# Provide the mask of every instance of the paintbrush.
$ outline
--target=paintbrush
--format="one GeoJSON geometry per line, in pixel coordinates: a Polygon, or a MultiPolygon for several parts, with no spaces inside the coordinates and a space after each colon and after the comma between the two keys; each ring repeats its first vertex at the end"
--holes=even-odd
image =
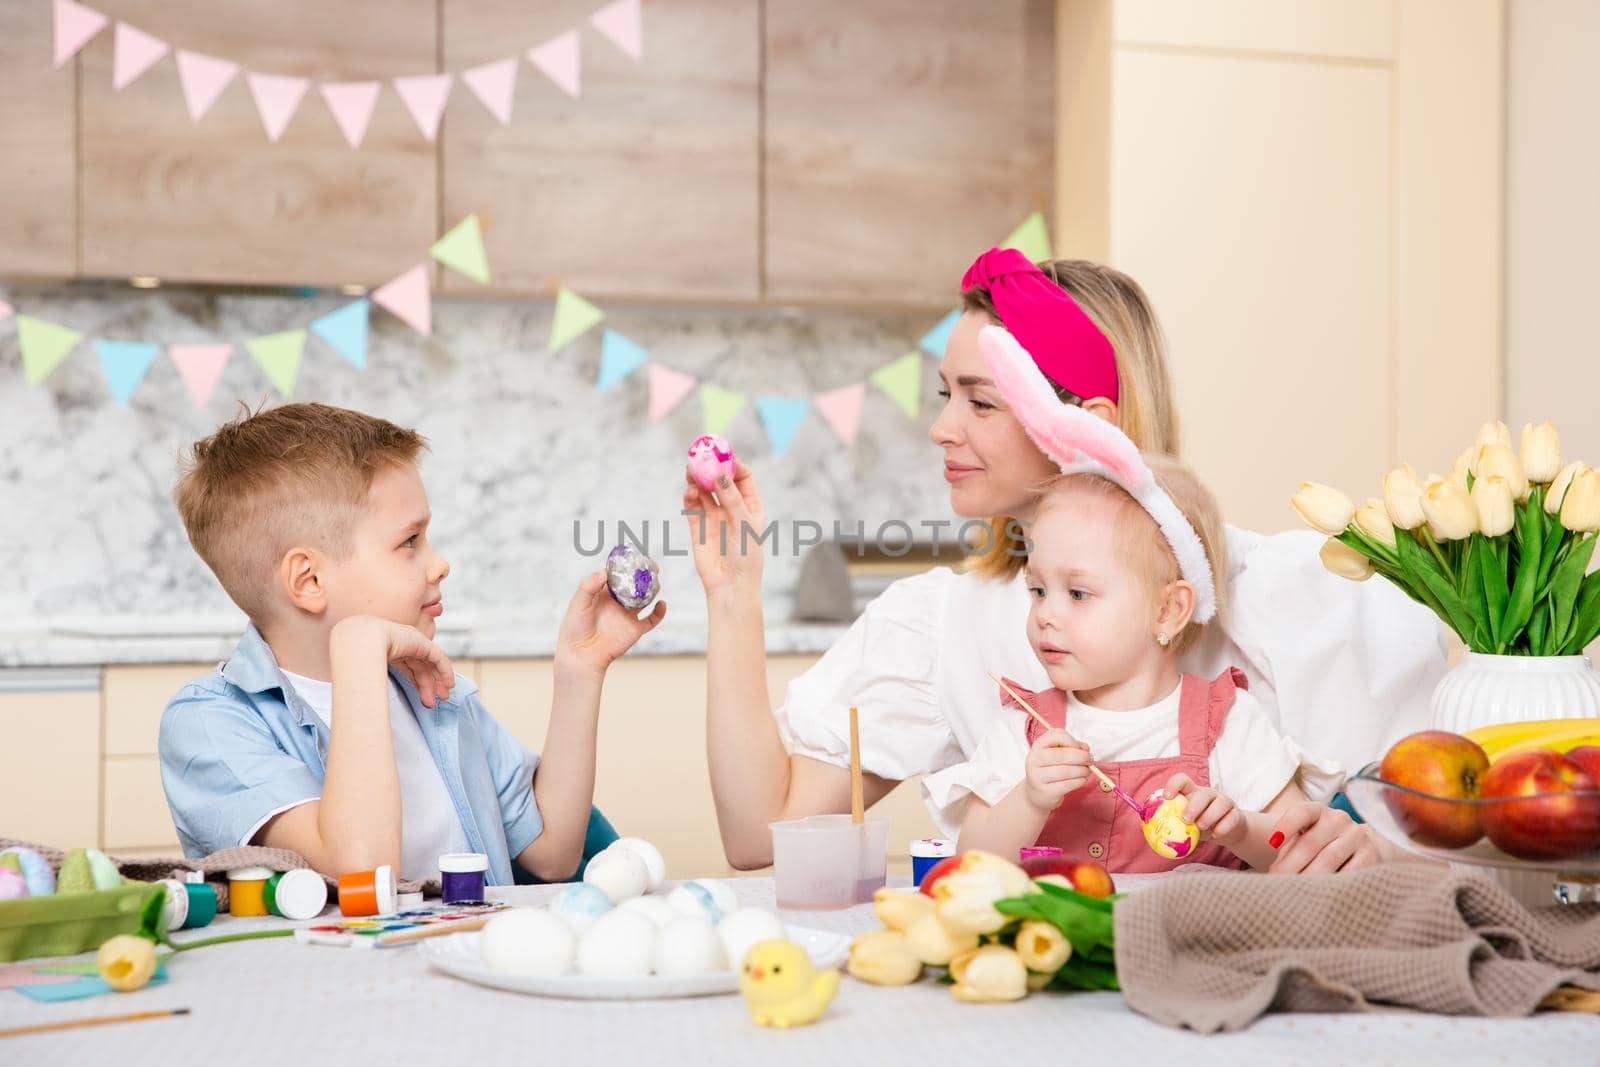
{"type": "MultiPolygon", "coordinates": [[[[1002,688],[1029,714],[1047,731],[1055,729],[1032,705],[1004,680],[992,672],[988,672],[988,676],[1002,688]]],[[[1098,777],[1100,781],[1133,809],[1143,821],[1143,807],[1098,767],[1091,762],[1088,766],[1089,770],[1098,777]]]]}

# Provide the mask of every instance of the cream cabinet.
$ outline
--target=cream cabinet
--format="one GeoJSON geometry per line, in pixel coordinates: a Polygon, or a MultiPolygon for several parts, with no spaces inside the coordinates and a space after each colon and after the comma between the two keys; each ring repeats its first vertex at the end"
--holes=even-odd
{"type": "Polygon", "coordinates": [[[7,671],[0,675],[0,813],[0,836],[67,846],[90,846],[100,840],[101,706],[98,669],[7,671]]]}

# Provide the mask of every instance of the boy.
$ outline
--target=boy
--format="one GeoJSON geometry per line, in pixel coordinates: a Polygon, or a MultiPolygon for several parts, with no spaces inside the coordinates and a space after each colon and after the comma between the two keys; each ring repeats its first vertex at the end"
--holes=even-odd
{"type": "Polygon", "coordinates": [[[565,881],[581,866],[591,815],[599,700],[605,669],[664,618],[664,603],[640,620],[608,597],[603,570],[583,578],[558,633],[552,713],[543,756],[532,756],[490,715],[433,640],[448,565],[427,540],[430,512],[417,464],[425,439],[385,420],[320,404],[291,404],[235,419],[192,447],[174,494],[191,543],[251,622],[230,660],[176,694],[162,716],[159,744],[164,789],[186,853],[192,857],[247,843],[292,850],[327,875],[393,865],[401,879],[434,878],[442,852],[486,852],[492,885],[530,880],[565,881]]]}

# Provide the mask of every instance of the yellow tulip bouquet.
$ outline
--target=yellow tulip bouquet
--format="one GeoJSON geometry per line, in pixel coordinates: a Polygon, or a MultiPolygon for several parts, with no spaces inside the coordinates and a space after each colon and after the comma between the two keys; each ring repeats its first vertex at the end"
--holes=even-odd
{"type": "Polygon", "coordinates": [[[1381,499],[1371,498],[1359,507],[1340,491],[1319,483],[1304,482],[1290,500],[1293,508],[1308,525],[1330,536],[1320,555],[1325,566],[1336,575],[1359,581],[1379,573],[1437,614],[1474,653],[1543,656],[1577,654],[1600,634],[1600,573],[1586,575],[1600,527],[1600,472],[1578,461],[1564,464],[1559,436],[1551,422],[1524,426],[1517,450],[1504,423],[1491,421],[1480,429],[1476,441],[1458,456],[1449,475],[1420,480],[1409,463],[1390,471],[1383,478],[1381,499]]]}

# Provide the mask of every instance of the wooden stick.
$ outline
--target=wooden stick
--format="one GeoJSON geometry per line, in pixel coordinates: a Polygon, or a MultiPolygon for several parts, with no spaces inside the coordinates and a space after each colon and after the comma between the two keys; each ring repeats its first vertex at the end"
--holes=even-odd
{"type": "Polygon", "coordinates": [[[864,803],[859,734],[859,718],[857,706],[851,706],[849,710],[850,741],[851,805],[852,823],[861,825],[864,821],[864,803]]]}
{"type": "Polygon", "coordinates": [[[79,1019],[0,1030],[0,1038],[14,1037],[109,1024],[153,1019],[190,1014],[190,1009],[186,1007],[79,1019]]]}
{"type": "MultiPolygon", "coordinates": [[[[1044,717],[1025,699],[1013,688],[1001,678],[992,672],[987,672],[989,677],[999,685],[1047,731],[1054,729],[1044,717]]],[[[1089,770],[1098,777],[1100,781],[1113,791],[1131,807],[1142,815],[1142,808],[1104,772],[1091,762],[1088,766],[1089,770]]]]}
{"type": "Polygon", "coordinates": [[[488,922],[490,917],[475,919],[463,920],[380,934],[375,939],[379,945],[384,946],[413,942],[428,938],[482,929],[488,922]]]}

